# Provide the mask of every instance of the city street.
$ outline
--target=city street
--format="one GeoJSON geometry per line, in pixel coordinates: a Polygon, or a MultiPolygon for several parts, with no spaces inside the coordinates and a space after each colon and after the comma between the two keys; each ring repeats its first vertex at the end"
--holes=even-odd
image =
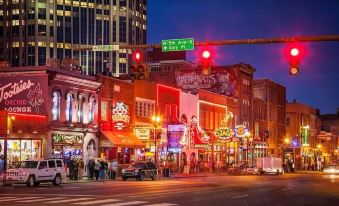
{"type": "Polygon", "coordinates": [[[101,205],[112,206],[135,205],[147,205],[160,206],[183,205],[275,205],[336,205],[339,201],[339,176],[316,174],[287,174],[279,176],[211,176],[191,177],[173,178],[161,179],[157,181],[146,180],[142,182],[129,179],[126,183],[120,180],[115,181],[76,183],[64,184],[59,187],[55,187],[50,184],[43,184],[39,187],[27,188],[26,186],[0,187],[0,202],[1,206],[10,205],[101,205]]]}

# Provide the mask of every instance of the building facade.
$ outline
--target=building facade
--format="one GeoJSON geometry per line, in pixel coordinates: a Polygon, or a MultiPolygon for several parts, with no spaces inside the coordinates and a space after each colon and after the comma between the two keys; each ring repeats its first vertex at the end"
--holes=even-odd
{"type": "Polygon", "coordinates": [[[128,73],[128,69],[131,62],[131,55],[132,51],[124,49],[124,45],[146,44],[146,22],[147,5],[146,0],[87,0],[83,1],[71,0],[0,0],[0,59],[8,61],[11,66],[39,66],[48,64],[54,60],[58,61],[62,59],[71,58],[79,59],[83,74],[90,75],[105,73],[109,75],[117,76],[128,73]],[[120,49],[116,51],[94,51],[90,49],[95,45],[119,45],[120,49]]]}
{"type": "Polygon", "coordinates": [[[308,170],[309,166],[316,165],[318,159],[321,155],[318,150],[319,145],[319,141],[316,136],[320,133],[320,123],[319,114],[318,110],[309,106],[305,104],[299,103],[294,100],[292,102],[286,104],[286,136],[283,142],[284,154],[283,158],[287,161],[291,161],[295,162],[296,169],[303,170],[308,170]]]}
{"type": "Polygon", "coordinates": [[[82,158],[86,166],[88,160],[97,157],[98,149],[98,111],[97,107],[98,97],[97,93],[102,83],[97,82],[95,77],[91,77],[71,71],[64,70],[59,68],[41,67],[17,67],[7,69],[0,73],[1,82],[0,86],[4,92],[13,95],[6,95],[0,100],[1,108],[7,110],[10,115],[14,117],[11,122],[10,133],[8,140],[8,156],[9,166],[12,162],[35,158],[62,158],[66,163],[72,158],[82,158]],[[14,92],[10,89],[16,87],[22,87],[14,92]]]}
{"type": "Polygon", "coordinates": [[[253,80],[253,93],[254,97],[263,101],[266,105],[266,121],[268,133],[266,134],[266,138],[268,138],[269,150],[268,155],[278,157],[282,157],[282,146],[283,140],[285,136],[285,123],[286,101],[286,88],[283,86],[272,81],[268,79],[262,79],[258,80],[253,80]]]}

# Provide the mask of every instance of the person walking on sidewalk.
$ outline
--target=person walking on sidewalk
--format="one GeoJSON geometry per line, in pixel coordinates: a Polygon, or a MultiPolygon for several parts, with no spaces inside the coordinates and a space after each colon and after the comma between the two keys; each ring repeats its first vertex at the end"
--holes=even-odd
{"type": "Polygon", "coordinates": [[[113,171],[112,178],[112,179],[116,179],[117,174],[118,170],[118,163],[116,159],[113,159],[112,164],[111,162],[112,173],[113,171]]]}
{"type": "Polygon", "coordinates": [[[77,182],[78,178],[78,167],[79,169],[78,161],[76,158],[74,161],[74,180],[76,180],[77,182]]]}
{"type": "Polygon", "coordinates": [[[95,179],[98,180],[99,180],[99,174],[101,165],[99,161],[98,160],[97,158],[95,161],[94,172],[95,170],[95,179]]]}
{"type": "Polygon", "coordinates": [[[74,172],[75,168],[75,164],[73,156],[68,162],[67,164],[69,172],[69,178],[70,180],[74,180],[75,178],[74,172]]]}
{"type": "Polygon", "coordinates": [[[88,159],[87,168],[88,173],[87,173],[90,180],[93,180],[95,176],[95,162],[97,162],[93,159],[90,159],[89,161],[88,159]]]}
{"type": "Polygon", "coordinates": [[[78,171],[78,179],[82,180],[83,178],[84,164],[83,159],[81,158],[79,159],[78,160],[78,168],[79,166],[78,171]]]}
{"type": "Polygon", "coordinates": [[[105,178],[105,165],[104,160],[99,161],[100,163],[100,167],[99,176],[100,180],[104,180],[105,178]]]}

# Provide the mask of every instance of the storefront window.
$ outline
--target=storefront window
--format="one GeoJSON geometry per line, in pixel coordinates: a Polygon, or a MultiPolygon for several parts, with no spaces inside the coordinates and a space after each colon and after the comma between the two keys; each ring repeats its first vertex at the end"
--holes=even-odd
{"type": "Polygon", "coordinates": [[[67,93],[66,100],[66,121],[68,122],[72,122],[72,107],[73,97],[72,93],[67,93]]]}
{"type": "MultiPolygon", "coordinates": [[[[89,117],[89,121],[90,123],[94,123],[94,109],[95,101],[95,97],[91,95],[89,98],[88,104],[89,108],[89,114],[88,112],[89,117]]],[[[105,109],[106,111],[106,106],[105,109]]]]}
{"type": "Polygon", "coordinates": [[[84,97],[81,93],[81,95],[79,95],[78,102],[78,122],[83,123],[83,109],[84,97]]]}
{"type": "Polygon", "coordinates": [[[60,116],[60,92],[56,91],[54,91],[53,94],[53,105],[52,112],[53,120],[58,120],[60,116]]]}
{"type": "MultiPolygon", "coordinates": [[[[41,140],[26,140],[14,139],[11,139],[7,140],[8,147],[7,148],[7,157],[9,165],[9,169],[12,166],[14,162],[17,162],[30,159],[34,159],[41,158],[41,140]]],[[[0,138],[0,154],[3,155],[4,153],[4,140],[0,138]]]]}

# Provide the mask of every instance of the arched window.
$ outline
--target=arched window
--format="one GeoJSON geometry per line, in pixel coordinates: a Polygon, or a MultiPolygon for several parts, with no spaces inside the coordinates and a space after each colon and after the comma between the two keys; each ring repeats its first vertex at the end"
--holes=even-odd
{"type": "Polygon", "coordinates": [[[52,103],[53,101],[52,116],[53,120],[59,120],[60,116],[60,93],[59,91],[55,91],[53,92],[52,103]]]}
{"type": "Polygon", "coordinates": [[[73,98],[73,94],[70,92],[68,92],[66,96],[66,121],[68,122],[72,122],[72,104],[74,99],[73,98]]]}
{"type": "Polygon", "coordinates": [[[94,107],[96,103],[95,98],[92,94],[89,98],[88,103],[89,113],[88,111],[89,119],[89,123],[94,123],[94,107]]]}
{"type": "Polygon", "coordinates": [[[79,123],[83,123],[83,106],[85,98],[83,94],[80,94],[78,97],[78,121],[79,123]]]}

